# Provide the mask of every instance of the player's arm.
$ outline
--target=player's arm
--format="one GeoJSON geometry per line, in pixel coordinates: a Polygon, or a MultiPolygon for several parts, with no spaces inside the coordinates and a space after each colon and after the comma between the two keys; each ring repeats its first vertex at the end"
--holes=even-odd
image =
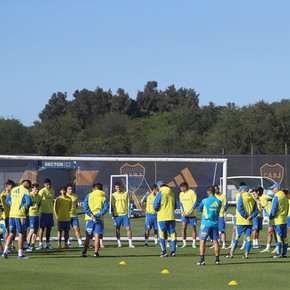
{"type": "Polygon", "coordinates": [[[243,202],[242,195],[241,195],[238,200],[237,209],[241,216],[246,219],[249,217],[247,213],[245,211],[243,207],[243,202]]]}
{"type": "Polygon", "coordinates": [[[31,205],[32,207],[33,203],[33,202],[30,196],[28,195],[30,194],[24,194],[23,199],[24,199],[24,203],[26,208],[26,211],[28,211],[31,205]]]}
{"type": "Polygon", "coordinates": [[[225,213],[228,209],[229,207],[226,196],[224,199],[224,211],[225,213]]]}
{"type": "Polygon", "coordinates": [[[140,205],[143,211],[146,212],[145,203],[146,205],[148,194],[147,194],[145,195],[144,196],[140,202],[140,205]]]}
{"type": "Polygon", "coordinates": [[[203,199],[198,207],[198,211],[201,212],[203,212],[204,204],[204,199],[203,199]]]}
{"type": "Polygon", "coordinates": [[[54,205],[53,209],[54,207],[54,212],[57,220],[58,220],[58,216],[59,206],[58,197],[55,201],[54,205]]]}
{"type": "Polygon", "coordinates": [[[161,205],[162,193],[163,192],[159,191],[156,196],[154,202],[153,206],[155,211],[159,211],[161,205]]]}
{"type": "Polygon", "coordinates": [[[89,204],[89,200],[90,192],[85,198],[83,205],[85,213],[89,216],[92,217],[93,215],[92,211],[90,209],[89,204]]]}
{"type": "Polygon", "coordinates": [[[11,207],[11,193],[9,193],[5,201],[6,204],[11,207]]]}
{"type": "Polygon", "coordinates": [[[115,205],[115,199],[113,194],[112,193],[111,200],[111,213],[113,218],[115,215],[114,211],[115,205]]]}
{"type": "Polygon", "coordinates": [[[193,200],[193,205],[189,211],[188,211],[187,215],[189,215],[195,210],[198,205],[197,195],[195,194],[194,193],[193,200]]]}
{"type": "Polygon", "coordinates": [[[259,209],[256,202],[255,202],[252,214],[248,217],[248,220],[254,219],[259,213],[259,209]]]}
{"type": "Polygon", "coordinates": [[[269,217],[270,220],[274,219],[277,213],[279,204],[278,199],[279,198],[275,196],[273,199],[272,204],[272,206],[269,217]]]}
{"type": "Polygon", "coordinates": [[[106,199],[104,203],[103,207],[101,211],[95,215],[97,217],[95,218],[100,218],[106,214],[109,208],[109,205],[107,199],[106,199]]]}
{"type": "Polygon", "coordinates": [[[127,194],[127,214],[129,218],[130,216],[130,198],[128,192],[127,194]]]}

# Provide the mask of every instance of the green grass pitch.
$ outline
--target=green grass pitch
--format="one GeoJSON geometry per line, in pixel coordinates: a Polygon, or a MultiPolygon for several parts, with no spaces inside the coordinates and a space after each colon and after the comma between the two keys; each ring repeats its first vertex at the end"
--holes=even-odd
{"type": "MultiPolygon", "coordinates": [[[[274,260],[269,253],[263,254],[256,250],[252,250],[249,260],[242,260],[242,252],[238,248],[234,259],[228,260],[222,257],[229,250],[221,250],[221,266],[214,265],[213,249],[206,248],[206,266],[199,267],[194,264],[199,260],[198,249],[187,248],[183,249],[177,247],[177,256],[173,258],[159,258],[160,248],[151,247],[143,248],[143,242],[135,242],[136,249],[127,249],[127,242],[123,242],[123,248],[118,249],[115,242],[106,242],[107,248],[100,251],[101,258],[93,259],[93,250],[88,251],[88,258],[81,258],[81,249],[77,248],[77,242],[72,242],[74,247],[70,249],[48,250],[26,254],[31,258],[27,260],[18,260],[15,254],[11,254],[7,260],[0,259],[0,269],[1,289],[159,289],[225,289],[229,288],[246,289],[287,289],[289,284],[290,259],[282,259],[274,260]],[[231,280],[237,280],[238,286],[227,286],[231,280]],[[161,274],[162,269],[168,269],[170,274],[161,274]],[[125,261],[127,265],[119,265],[119,261],[125,261]]],[[[144,218],[131,219],[134,236],[143,236],[144,218]]],[[[107,214],[105,222],[107,236],[114,236],[113,222],[107,214]]],[[[266,226],[261,236],[261,244],[265,245],[266,226]]],[[[80,219],[83,233],[84,229],[83,215],[79,215],[80,219]]],[[[177,227],[178,237],[182,228],[178,222],[177,227]]],[[[228,225],[228,241],[232,226],[228,225]]],[[[54,228],[53,236],[57,235],[54,228]]],[[[188,246],[192,245],[189,241],[188,246]]]]}

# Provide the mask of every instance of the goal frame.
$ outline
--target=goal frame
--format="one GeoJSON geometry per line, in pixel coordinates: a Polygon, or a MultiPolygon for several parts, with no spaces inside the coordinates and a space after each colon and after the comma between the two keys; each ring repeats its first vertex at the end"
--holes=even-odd
{"type": "Polygon", "coordinates": [[[222,164],[222,181],[223,179],[222,187],[222,192],[227,196],[227,166],[228,158],[199,158],[193,157],[195,158],[187,157],[121,157],[113,156],[109,157],[99,156],[90,157],[86,156],[82,157],[83,156],[78,156],[74,157],[70,156],[64,157],[66,156],[45,156],[29,155],[31,156],[25,155],[0,155],[0,160],[27,160],[50,161],[81,161],[110,162],[164,162],[168,163],[172,162],[197,163],[218,163],[222,164]]]}

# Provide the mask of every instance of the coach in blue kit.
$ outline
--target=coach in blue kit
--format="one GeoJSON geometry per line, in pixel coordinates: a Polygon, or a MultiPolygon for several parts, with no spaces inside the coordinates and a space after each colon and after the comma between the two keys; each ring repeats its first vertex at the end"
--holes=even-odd
{"type": "Polygon", "coordinates": [[[218,265],[220,264],[219,253],[220,251],[218,241],[219,237],[218,224],[220,212],[222,206],[222,202],[215,196],[215,190],[214,186],[208,186],[207,193],[208,197],[202,200],[201,204],[200,204],[198,209],[202,212],[202,219],[201,223],[199,236],[200,240],[200,261],[195,265],[201,266],[205,265],[204,257],[205,253],[205,246],[206,240],[209,236],[213,241],[214,248],[215,254],[215,264],[218,265]]]}

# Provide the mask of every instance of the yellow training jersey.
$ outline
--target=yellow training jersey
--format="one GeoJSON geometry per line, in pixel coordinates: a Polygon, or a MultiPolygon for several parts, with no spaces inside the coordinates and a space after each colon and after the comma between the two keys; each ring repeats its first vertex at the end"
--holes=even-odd
{"type": "Polygon", "coordinates": [[[32,201],[32,204],[30,208],[29,209],[29,214],[27,215],[32,216],[39,216],[39,208],[41,200],[41,196],[38,194],[36,194],[32,192],[30,192],[30,197],[32,201]]]}
{"type": "Polygon", "coordinates": [[[67,196],[62,195],[57,198],[56,198],[54,206],[54,212],[56,217],[58,221],[62,221],[66,222],[70,221],[70,213],[72,206],[72,202],[71,198],[67,196]]]}
{"type": "Polygon", "coordinates": [[[25,186],[21,185],[20,186],[13,188],[11,192],[9,194],[6,200],[10,205],[10,218],[26,218],[26,213],[31,204],[31,199],[29,195],[29,190],[24,187],[25,186]]]}
{"type": "Polygon", "coordinates": [[[73,193],[71,194],[67,194],[67,196],[71,198],[72,202],[72,207],[70,213],[70,217],[76,217],[77,215],[78,198],[77,194],[73,193]]]}
{"type": "Polygon", "coordinates": [[[241,193],[238,200],[236,214],[236,225],[253,225],[253,219],[252,219],[248,221],[244,216],[243,218],[242,212],[244,212],[247,216],[251,216],[254,218],[258,213],[258,211],[255,199],[254,199],[250,193],[246,192],[242,194],[241,193]]]}
{"type": "Polygon", "coordinates": [[[184,212],[190,216],[191,217],[197,216],[196,215],[197,198],[197,194],[192,190],[190,189],[185,192],[181,192],[179,196],[180,201],[180,205],[182,213],[184,212]]]}
{"type": "Polygon", "coordinates": [[[266,194],[263,194],[260,198],[261,205],[262,207],[265,211],[267,215],[269,215],[271,210],[272,200],[273,199],[270,195],[266,194]]]}
{"type": "Polygon", "coordinates": [[[52,188],[50,189],[49,190],[44,187],[39,191],[39,195],[40,195],[42,199],[40,208],[40,212],[43,213],[53,213],[53,202],[55,195],[55,193],[53,189],[52,188]]]}
{"type": "Polygon", "coordinates": [[[10,206],[5,203],[7,197],[9,193],[7,190],[5,191],[3,191],[0,196],[0,201],[4,210],[2,215],[4,219],[7,218],[9,218],[10,206]]]}
{"type": "MultiPolygon", "coordinates": [[[[84,204],[84,208],[87,207],[88,207],[90,212],[94,215],[96,215],[101,212],[104,207],[104,206],[106,199],[106,195],[104,191],[100,190],[94,190],[93,192],[89,193],[85,200],[84,204]]],[[[85,214],[85,219],[86,221],[91,220],[91,216],[85,214]]],[[[104,219],[103,216],[99,219],[103,220],[104,219]]]]}
{"type": "Polygon", "coordinates": [[[151,194],[147,194],[142,198],[141,202],[142,204],[146,203],[146,212],[149,214],[157,214],[157,213],[154,209],[154,201],[156,197],[157,196],[153,193],[149,193],[151,194]]]}
{"type": "Polygon", "coordinates": [[[290,216],[290,198],[288,198],[288,216],[290,216]]]}
{"type": "Polygon", "coordinates": [[[114,217],[115,216],[123,216],[128,215],[128,210],[130,202],[129,195],[127,192],[123,192],[119,193],[118,192],[114,192],[112,195],[111,204],[114,217]]]}
{"type": "Polygon", "coordinates": [[[175,219],[174,211],[175,209],[175,197],[174,193],[170,188],[166,186],[162,186],[156,197],[154,203],[154,207],[156,211],[157,209],[157,221],[174,221],[175,219]]]}
{"type": "Polygon", "coordinates": [[[215,196],[221,201],[222,205],[222,208],[221,206],[219,217],[224,217],[225,212],[226,208],[224,207],[227,207],[227,200],[226,196],[222,193],[215,194],[215,196]]]}
{"type": "Polygon", "coordinates": [[[284,192],[280,190],[275,195],[273,199],[270,217],[270,223],[273,225],[287,224],[288,206],[289,201],[284,192]]]}
{"type": "Polygon", "coordinates": [[[260,197],[259,199],[254,198],[256,202],[259,212],[257,216],[257,217],[262,218],[263,218],[263,214],[261,201],[260,197]]]}

